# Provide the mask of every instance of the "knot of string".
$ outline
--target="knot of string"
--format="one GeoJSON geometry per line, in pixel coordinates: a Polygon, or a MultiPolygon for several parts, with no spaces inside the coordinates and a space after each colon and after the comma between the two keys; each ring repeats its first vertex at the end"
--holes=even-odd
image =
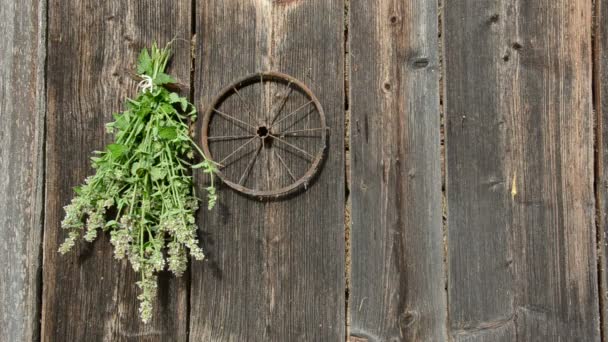
{"type": "Polygon", "coordinates": [[[137,87],[138,91],[144,92],[148,91],[152,91],[152,90],[154,86],[153,81],[151,77],[147,75],[141,75],[142,79],[138,84],[137,87]]]}

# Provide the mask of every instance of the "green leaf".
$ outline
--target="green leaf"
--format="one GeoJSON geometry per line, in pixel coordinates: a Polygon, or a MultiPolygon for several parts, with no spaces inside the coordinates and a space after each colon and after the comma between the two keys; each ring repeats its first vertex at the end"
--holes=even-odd
{"type": "Polygon", "coordinates": [[[181,106],[181,110],[184,111],[186,111],[188,107],[188,101],[184,98],[182,97],[180,101],[181,106]]]}
{"type": "Polygon", "coordinates": [[[166,74],[161,72],[162,73],[158,73],[153,82],[154,82],[155,85],[162,85],[170,83],[175,83],[176,81],[170,76],[166,74]]]}
{"type": "Polygon", "coordinates": [[[139,162],[135,162],[135,164],[134,162],[131,168],[131,172],[133,175],[137,175],[137,171],[142,168],[139,162]]]}
{"type": "Polygon", "coordinates": [[[137,72],[140,74],[152,74],[153,70],[153,65],[152,60],[146,48],[144,48],[141,52],[139,56],[138,61],[137,72]]]}
{"type": "Polygon", "coordinates": [[[177,132],[175,128],[176,127],[161,127],[158,132],[159,136],[161,139],[172,140],[176,138],[177,136],[177,132]]]}
{"type": "Polygon", "coordinates": [[[176,93],[172,92],[169,95],[169,102],[172,104],[179,102],[180,102],[181,97],[176,93]]]}
{"type": "Polygon", "coordinates": [[[129,119],[127,115],[125,114],[118,116],[114,124],[114,127],[118,128],[120,130],[125,130],[129,125],[129,119]]]}
{"type": "Polygon", "coordinates": [[[193,169],[202,168],[204,173],[211,174],[218,170],[217,169],[214,163],[215,162],[213,162],[209,160],[205,160],[200,163],[192,166],[193,169]]]}
{"type": "Polygon", "coordinates": [[[187,110],[188,106],[188,102],[186,98],[185,97],[181,97],[176,93],[173,92],[169,94],[169,102],[172,104],[179,103],[182,111],[184,112],[187,110]]]}
{"type": "Polygon", "coordinates": [[[150,172],[151,176],[154,181],[162,179],[167,175],[167,170],[159,167],[153,167],[150,172]]]}
{"type": "Polygon", "coordinates": [[[164,112],[170,114],[176,112],[176,111],[173,106],[169,105],[171,104],[163,103],[160,107],[164,112]]]}
{"type": "Polygon", "coordinates": [[[111,220],[107,222],[106,223],[104,227],[106,228],[119,226],[118,225],[118,222],[115,220],[111,220]]]}
{"type": "Polygon", "coordinates": [[[127,152],[128,151],[128,147],[124,145],[115,143],[107,146],[107,148],[113,158],[117,158],[121,156],[127,152]]]}

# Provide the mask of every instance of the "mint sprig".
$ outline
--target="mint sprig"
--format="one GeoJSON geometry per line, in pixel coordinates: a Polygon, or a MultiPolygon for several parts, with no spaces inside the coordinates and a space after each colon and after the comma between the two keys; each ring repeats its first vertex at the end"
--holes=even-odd
{"type": "Polygon", "coordinates": [[[84,184],[74,189],[76,195],[65,208],[66,215],[60,226],[69,234],[58,250],[63,254],[69,251],[80,237],[90,242],[96,239],[99,231],[109,231],[116,259],[127,258],[134,270],[140,274],[139,286],[140,316],[145,324],[151,319],[153,303],[157,293],[157,273],[165,269],[172,271],[176,276],[181,276],[187,268],[187,254],[198,260],[205,258],[196,234],[195,214],[199,203],[193,184],[192,169],[199,168],[210,176],[211,184],[207,187],[208,209],[212,209],[218,199],[212,178],[217,168],[212,161],[207,159],[189,135],[189,124],[196,119],[196,109],[187,99],[163,86],[176,81],[164,71],[171,54],[169,47],[159,48],[154,44],[150,50],[144,49],[139,56],[137,70],[142,78],[151,80],[151,84],[144,86],[136,98],[127,100],[125,112],[114,114],[115,121],[106,125],[107,132],[114,134],[115,141],[91,158],[95,173],[86,179],[84,184]],[[194,165],[190,164],[195,152],[199,152],[203,161],[194,165]]]}

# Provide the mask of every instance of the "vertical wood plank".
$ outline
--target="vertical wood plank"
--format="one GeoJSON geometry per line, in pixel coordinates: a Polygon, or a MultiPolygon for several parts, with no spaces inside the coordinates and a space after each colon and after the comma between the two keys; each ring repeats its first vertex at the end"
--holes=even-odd
{"type": "Polygon", "coordinates": [[[351,250],[352,274],[350,293],[351,335],[370,341],[445,341],[447,337],[446,324],[446,295],[444,287],[440,145],[439,74],[437,5],[434,1],[351,1],[350,35],[351,39],[351,144],[352,186],[351,190],[352,208],[351,250]]]}
{"type": "MultiPolygon", "coordinates": [[[[307,84],[319,99],[325,111],[330,134],[327,158],[318,178],[305,192],[287,199],[263,203],[244,197],[225,187],[221,188],[218,208],[211,212],[201,211],[202,237],[208,258],[204,263],[194,262],[192,267],[190,340],[195,341],[339,341],[344,339],[345,329],[344,229],[343,80],[343,1],[212,0],[196,2],[196,28],[197,40],[195,78],[195,100],[199,108],[205,108],[221,89],[233,81],[256,71],[274,70],[289,74],[307,84]]],[[[265,171],[262,167],[252,174],[253,181],[261,181],[265,171]]],[[[288,164],[296,161],[284,155],[288,164]]]]}
{"type": "Polygon", "coordinates": [[[0,43],[0,195],[0,271],[0,324],[3,341],[33,341],[39,339],[40,289],[42,221],[43,171],[43,144],[45,105],[44,86],[44,71],[46,20],[46,2],[37,0],[15,1],[1,1],[0,2],[0,32],[2,36],[0,43]]]}
{"type": "MultiPolygon", "coordinates": [[[[185,279],[177,280],[168,274],[161,275],[154,319],[149,325],[140,324],[137,297],[139,290],[135,284],[138,276],[127,263],[116,261],[106,233],[91,245],[81,240],[74,250],[65,256],[58,255],[57,248],[65,237],[59,226],[64,214],[63,208],[73,196],[72,188],[93,172],[88,162],[92,151],[101,149],[112,139],[105,134],[104,124],[111,120],[111,114],[121,110],[126,97],[135,95],[136,83],[125,74],[125,70],[133,70],[140,49],[156,41],[163,45],[174,37],[189,40],[191,32],[191,1],[124,2],[120,1],[67,1],[51,0],[49,4],[47,156],[47,185],[44,254],[44,273],[42,341],[158,341],[162,340],[183,341],[187,340],[187,283],[185,279]]],[[[190,84],[190,44],[177,41],[170,71],[181,83],[190,84]]]]}
{"type": "Polygon", "coordinates": [[[604,0],[596,0],[594,34],[595,38],[594,80],[594,85],[596,117],[596,163],[597,169],[595,187],[598,213],[597,218],[598,236],[598,257],[600,269],[598,276],[600,278],[598,299],[600,304],[601,326],[603,333],[603,341],[608,341],[608,323],[608,216],[608,99],[608,1],[604,0]]]}
{"type": "Polygon", "coordinates": [[[444,27],[446,80],[447,156],[449,299],[450,334],[454,341],[523,341],[546,340],[599,341],[595,242],[593,180],[593,124],[591,82],[591,40],[592,6],[590,1],[489,1],[459,0],[446,2],[444,27]]]}

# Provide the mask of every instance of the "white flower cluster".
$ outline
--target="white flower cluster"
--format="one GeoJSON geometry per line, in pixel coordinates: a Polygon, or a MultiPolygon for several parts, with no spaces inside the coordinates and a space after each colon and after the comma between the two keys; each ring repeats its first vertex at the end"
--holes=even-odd
{"type": "MultiPolygon", "coordinates": [[[[133,215],[124,214],[118,218],[118,222],[112,221],[106,222],[107,210],[116,204],[113,197],[102,198],[91,196],[91,177],[86,182],[78,191],[79,195],[74,198],[71,203],[64,207],[66,215],[62,222],[62,228],[68,230],[68,236],[59,249],[62,254],[66,253],[75,245],[75,241],[82,235],[85,240],[91,242],[95,240],[99,229],[110,228],[110,241],[114,248],[114,255],[117,260],[127,258],[134,271],[140,273],[142,279],[136,283],[141,291],[138,297],[140,304],[139,309],[142,321],[147,322],[152,318],[153,304],[157,289],[157,272],[162,271],[166,268],[177,276],[183,275],[188,266],[188,250],[195,260],[204,260],[204,254],[199,245],[199,241],[196,235],[197,229],[194,214],[198,208],[198,202],[195,197],[185,192],[179,194],[180,200],[184,205],[182,209],[176,208],[170,208],[160,219],[157,226],[151,226],[150,229],[155,232],[155,238],[143,242],[141,232],[147,230],[144,226],[151,222],[144,222],[133,215]]],[[[142,199],[139,203],[142,210],[150,210],[150,201],[142,199]]]]}
{"type": "Polygon", "coordinates": [[[157,277],[153,268],[149,265],[145,265],[141,271],[142,279],[136,283],[141,291],[137,298],[140,302],[139,311],[141,319],[144,323],[148,323],[152,317],[153,307],[153,303],[156,296],[157,290],[157,277]]]}
{"type": "Polygon", "coordinates": [[[186,271],[187,267],[187,259],[186,252],[182,244],[178,244],[180,243],[173,241],[168,244],[168,256],[169,254],[168,263],[168,269],[178,276],[180,276],[186,271]]]}
{"type": "Polygon", "coordinates": [[[197,227],[195,224],[195,217],[191,214],[186,215],[173,215],[160,222],[160,227],[161,231],[165,232],[177,242],[183,245],[189,249],[191,255],[197,260],[204,260],[204,254],[198,244],[199,242],[196,236],[197,227]]]}

